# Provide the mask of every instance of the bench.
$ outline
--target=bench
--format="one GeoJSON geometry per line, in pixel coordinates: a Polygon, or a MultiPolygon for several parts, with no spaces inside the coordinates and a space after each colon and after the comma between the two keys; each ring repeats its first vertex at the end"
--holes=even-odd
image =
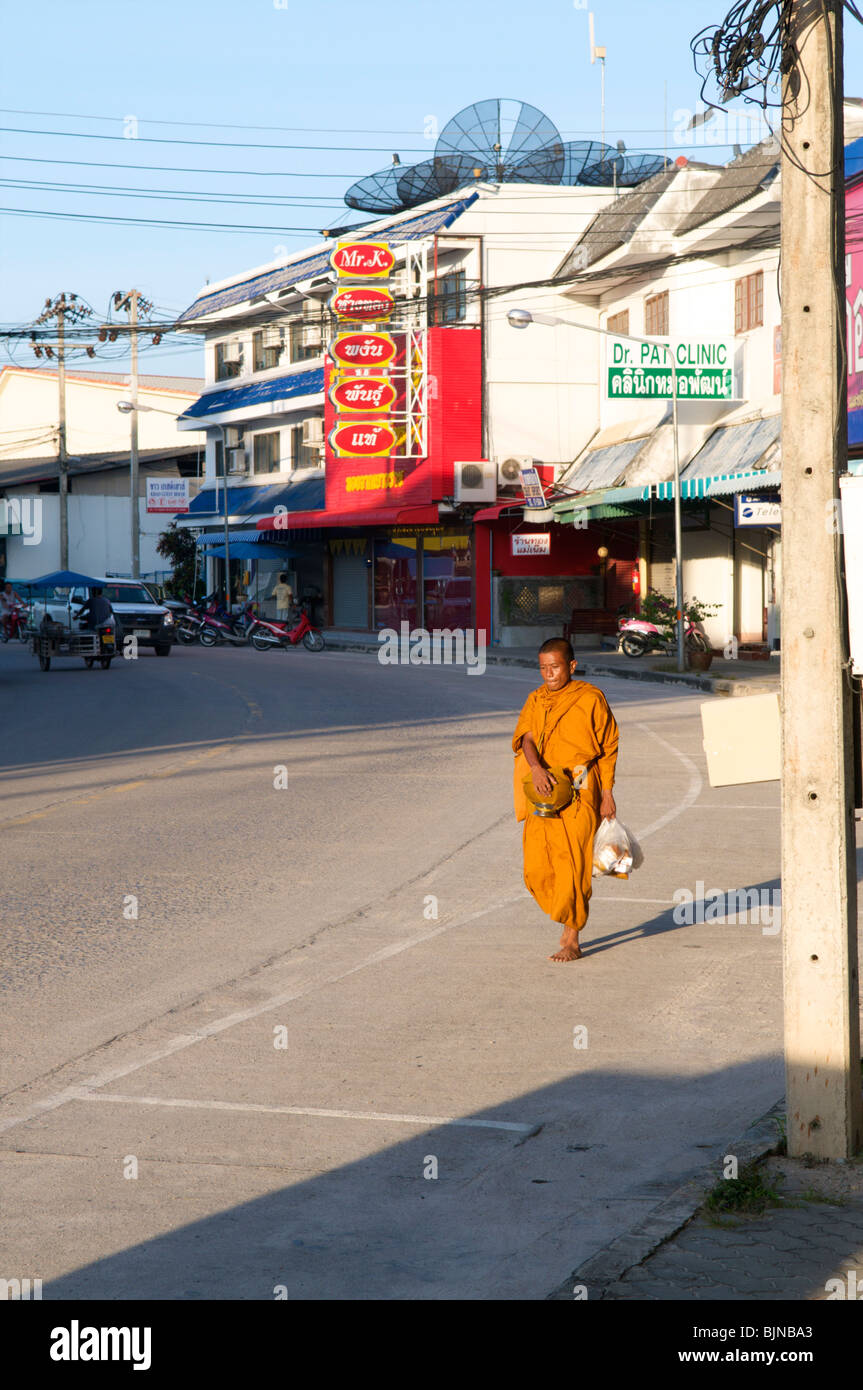
{"type": "Polygon", "coordinates": [[[570,622],[564,624],[564,637],[569,639],[576,635],[617,636],[619,619],[618,613],[607,610],[576,610],[572,611],[570,622]]]}

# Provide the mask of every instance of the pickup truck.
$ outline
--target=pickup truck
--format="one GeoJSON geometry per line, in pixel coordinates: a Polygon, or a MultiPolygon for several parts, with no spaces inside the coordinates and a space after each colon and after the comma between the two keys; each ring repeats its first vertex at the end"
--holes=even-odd
{"type": "MultiPolygon", "coordinates": [[[[158,656],[170,655],[175,636],[175,623],[173,615],[166,606],[155,602],[152,595],[139,580],[107,578],[99,581],[103,595],[111,604],[117,624],[117,647],[121,650],[123,637],[134,636],[140,646],[152,646],[158,656]]],[[[37,624],[45,612],[54,620],[78,630],[77,613],[90,594],[90,589],[77,587],[70,590],[53,590],[42,599],[37,593],[32,606],[31,622],[37,624]]]]}

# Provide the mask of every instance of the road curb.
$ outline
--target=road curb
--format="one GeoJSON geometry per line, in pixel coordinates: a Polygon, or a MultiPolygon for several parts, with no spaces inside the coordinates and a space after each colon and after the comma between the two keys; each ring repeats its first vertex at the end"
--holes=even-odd
{"type": "MultiPolygon", "coordinates": [[[[579,662],[579,674],[584,675],[671,685],[710,694],[726,696],[745,696],[778,690],[778,680],[748,681],[741,682],[730,678],[705,676],[686,673],[672,673],[579,662]]],[[[328,638],[325,633],[326,650],[376,654],[380,651],[379,643],[349,642],[328,638]]],[[[536,669],[536,657],[506,656],[493,651],[486,653],[486,664],[536,669]]]]}
{"type": "MultiPolygon", "coordinates": [[[[552,1301],[573,1301],[574,1285],[585,1286],[588,1301],[600,1301],[609,1287],[621,1280],[629,1270],[644,1263],[657,1249],[678,1234],[696,1214],[707,1194],[715,1185],[717,1177],[715,1166],[683,1184],[655,1207],[644,1220],[579,1265],[566,1280],[545,1297],[552,1301]]],[[[778,1134],[775,1121],[784,1115],[785,1097],[746,1129],[737,1141],[725,1146],[724,1152],[735,1156],[741,1166],[763,1158],[777,1148],[778,1134]]]]}

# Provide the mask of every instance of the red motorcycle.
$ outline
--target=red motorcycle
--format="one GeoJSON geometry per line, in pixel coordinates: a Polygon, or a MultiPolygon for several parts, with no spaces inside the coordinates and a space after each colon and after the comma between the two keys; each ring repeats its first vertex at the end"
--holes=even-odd
{"type": "Polygon", "coordinates": [[[230,617],[217,616],[218,612],[211,607],[203,613],[201,625],[197,633],[200,644],[208,647],[222,644],[226,642],[233,645],[245,645],[255,621],[251,603],[240,614],[230,617]]]}
{"type": "Polygon", "coordinates": [[[24,606],[16,604],[10,608],[7,616],[0,623],[0,638],[4,643],[16,637],[23,643],[28,640],[26,628],[27,616],[27,610],[24,606]]]}
{"type": "Polygon", "coordinates": [[[312,626],[306,611],[302,610],[298,621],[293,628],[286,623],[255,617],[248,631],[248,638],[256,651],[265,651],[279,647],[285,650],[290,646],[297,646],[301,641],[308,651],[318,652],[324,649],[325,644],[323,636],[320,631],[312,626]]]}

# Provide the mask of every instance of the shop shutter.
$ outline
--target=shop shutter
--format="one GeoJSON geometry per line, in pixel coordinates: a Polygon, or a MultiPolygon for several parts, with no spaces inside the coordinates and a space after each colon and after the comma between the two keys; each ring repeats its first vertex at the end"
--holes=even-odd
{"type": "Polygon", "coordinates": [[[655,590],[665,597],[674,600],[676,595],[675,563],[673,559],[669,561],[651,561],[649,587],[655,590]]]}
{"type": "Polygon", "coordinates": [[[333,623],[335,627],[368,629],[368,571],[365,553],[357,554],[348,553],[332,555],[333,601],[333,623]]]}

